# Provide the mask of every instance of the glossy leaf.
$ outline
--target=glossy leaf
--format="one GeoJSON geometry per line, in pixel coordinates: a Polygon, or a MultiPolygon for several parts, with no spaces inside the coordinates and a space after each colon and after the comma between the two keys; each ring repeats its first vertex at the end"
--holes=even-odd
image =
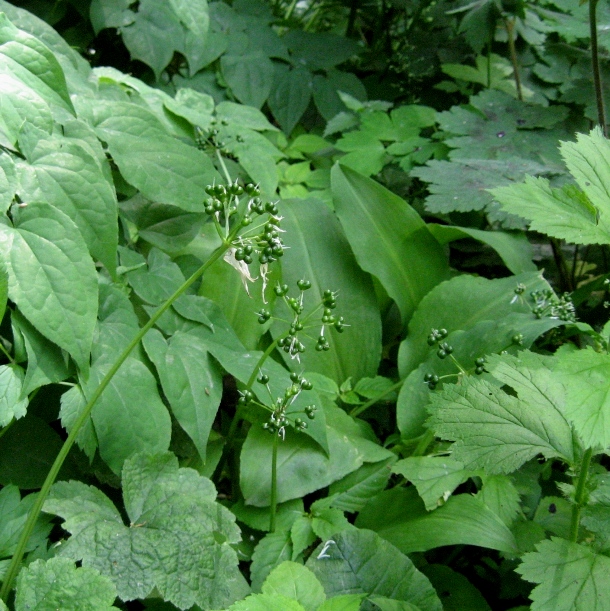
{"type": "Polygon", "coordinates": [[[375,182],[349,169],[336,165],[331,174],[333,195],[336,211],[359,264],[364,270],[376,276],[400,309],[405,326],[422,298],[437,284],[448,277],[448,265],[442,248],[432,236],[418,214],[401,199],[375,182]]]}
{"type": "Polygon", "coordinates": [[[9,296],[19,307],[24,316],[47,338],[69,352],[81,369],[87,370],[97,311],[97,287],[96,272],[78,228],[64,213],[46,204],[32,203],[18,212],[14,228],[0,224],[0,251],[9,275],[9,296]]]}

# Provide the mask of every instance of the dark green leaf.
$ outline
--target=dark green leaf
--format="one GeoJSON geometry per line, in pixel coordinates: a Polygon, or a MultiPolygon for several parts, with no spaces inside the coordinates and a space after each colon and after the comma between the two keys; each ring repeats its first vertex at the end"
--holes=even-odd
{"type": "Polygon", "coordinates": [[[284,132],[290,134],[307,108],[311,99],[312,83],[312,74],[304,68],[298,66],[291,70],[276,70],[276,79],[268,103],[270,110],[284,132]]]}
{"type": "Polygon", "coordinates": [[[243,103],[256,108],[260,108],[269,96],[273,85],[274,75],[274,67],[269,57],[260,51],[255,51],[245,55],[226,54],[221,57],[221,67],[224,78],[237,99],[243,103]]]}

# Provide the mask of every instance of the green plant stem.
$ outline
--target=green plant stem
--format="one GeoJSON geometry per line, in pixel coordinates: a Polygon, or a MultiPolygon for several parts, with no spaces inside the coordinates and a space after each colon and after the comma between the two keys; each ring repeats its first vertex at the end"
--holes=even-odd
{"type": "Polygon", "coordinates": [[[513,74],[515,82],[518,100],[523,102],[523,97],[521,83],[519,67],[514,38],[514,33],[515,19],[505,18],[504,21],[505,27],[507,32],[510,56],[513,69],[513,74]]]}
{"type": "Polygon", "coordinates": [[[278,448],[279,432],[275,432],[273,436],[272,456],[271,475],[271,488],[270,511],[270,532],[275,532],[276,524],[277,496],[277,460],[278,448]]]}
{"type": "Polygon", "coordinates": [[[379,394],[374,397],[365,403],[361,405],[356,407],[350,412],[350,416],[356,417],[373,405],[392,392],[399,389],[403,385],[405,380],[404,379],[394,384],[386,390],[379,394]]]}
{"type": "Polygon", "coordinates": [[[297,0],[292,0],[292,1],[287,10],[284,18],[287,22],[290,19],[295,8],[297,3],[297,0]]]}
{"type": "MultiPolygon", "coordinates": [[[[82,427],[87,421],[95,404],[118,370],[145,335],[171,306],[215,261],[219,259],[230,246],[230,240],[227,240],[213,252],[209,259],[183,283],[151,317],[147,323],[143,326],[109,370],[91,396],[88,402],[76,420],[68,436],[58,454],[37,496],[20,536],[16,549],[6,572],[0,593],[0,598],[6,602],[19,569],[29,539],[53,484],[82,427]]],[[[238,227],[233,231],[236,235],[238,227]]]]}
{"type": "Polygon", "coordinates": [[[577,481],[575,487],[574,503],[572,507],[570,530],[570,541],[577,542],[580,524],[580,520],[582,509],[585,503],[586,487],[593,451],[590,447],[584,453],[581,463],[577,481]]]}
{"type": "Polygon", "coordinates": [[[606,122],[604,102],[600,68],[599,61],[599,56],[596,12],[598,0],[589,0],[589,20],[591,44],[592,67],[598,115],[598,121],[604,135],[606,137],[608,136],[606,122]]]}
{"type": "Polygon", "coordinates": [[[410,457],[423,456],[428,447],[435,437],[434,430],[428,429],[421,437],[416,447],[412,453],[410,457]]]}

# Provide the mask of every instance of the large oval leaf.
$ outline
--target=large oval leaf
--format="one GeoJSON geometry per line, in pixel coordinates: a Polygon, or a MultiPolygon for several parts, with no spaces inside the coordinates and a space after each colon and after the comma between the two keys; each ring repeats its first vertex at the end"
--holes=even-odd
{"type": "Polygon", "coordinates": [[[331,171],[331,186],[336,211],[359,264],[364,270],[376,276],[400,309],[403,322],[406,325],[420,300],[437,284],[448,277],[449,269],[446,257],[442,248],[430,233],[422,219],[406,202],[374,181],[349,168],[336,164],[331,171]]]}

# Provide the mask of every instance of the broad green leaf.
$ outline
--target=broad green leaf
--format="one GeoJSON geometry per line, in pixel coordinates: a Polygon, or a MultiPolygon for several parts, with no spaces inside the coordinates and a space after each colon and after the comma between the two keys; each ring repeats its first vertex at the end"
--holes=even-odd
{"type": "Polygon", "coordinates": [[[374,604],[381,611],[418,611],[420,608],[407,602],[394,600],[390,598],[374,595],[367,599],[374,604]]]}
{"type": "MultiPolygon", "coordinates": [[[[20,535],[29,513],[36,499],[36,494],[29,494],[22,499],[18,487],[13,485],[5,485],[0,492],[0,558],[6,558],[12,556],[15,552],[20,535]]],[[[36,522],[32,535],[28,541],[25,551],[30,552],[45,543],[52,527],[48,516],[41,515],[36,522]]]]}
{"type": "Polygon", "coordinates": [[[498,231],[484,231],[470,228],[436,224],[431,223],[427,226],[441,245],[464,238],[471,238],[488,245],[495,250],[502,259],[508,269],[514,274],[536,271],[536,266],[532,261],[534,253],[531,245],[524,233],[510,233],[498,231]]]}
{"type": "Polygon", "coordinates": [[[313,530],[311,517],[307,515],[302,515],[293,523],[290,529],[290,536],[292,543],[292,559],[295,560],[302,556],[303,552],[313,543],[316,541],[317,537],[313,530]]]}
{"type": "Polygon", "coordinates": [[[362,599],[365,597],[365,594],[346,594],[340,595],[328,599],[319,607],[318,611],[359,611],[360,609],[362,599]]]}
{"type": "Polygon", "coordinates": [[[174,98],[168,99],[165,105],[170,111],[186,119],[195,126],[197,126],[204,130],[209,129],[213,121],[214,99],[209,95],[202,93],[190,88],[185,87],[178,90],[174,98]]]}
{"type": "Polygon", "coordinates": [[[519,492],[509,476],[500,474],[486,475],[483,478],[483,487],[477,495],[480,500],[497,515],[510,528],[520,511],[520,497],[519,492]]]}
{"type": "MultiPolygon", "coordinates": [[[[137,358],[129,357],[118,370],[94,406],[91,414],[98,442],[101,457],[115,473],[120,474],[125,460],[137,452],[159,453],[168,449],[171,435],[171,422],[169,414],[158,393],[156,380],[148,368],[137,358]]],[[[89,379],[83,389],[85,396],[88,401],[110,367],[110,363],[105,360],[92,365],[89,379]]]]}
{"type": "Polygon", "coordinates": [[[492,611],[482,594],[471,584],[465,576],[442,564],[429,564],[421,569],[429,579],[439,595],[445,611],[462,611],[466,609],[470,611],[492,611]]]}
{"type": "Polygon", "coordinates": [[[0,322],[4,317],[6,311],[6,307],[8,302],[9,278],[4,262],[0,257],[0,322]]]}
{"type": "Polygon", "coordinates": [[[354,40],[328,32],[308,32],[298,29],[291,29],[284,37],[284,42],[290,50],[297,63],[303,63],[315,70],[331,68],[345,61],[359,52],[360,47],[354,40]]]}
{"type": "Polygon", "coordinates": [[[77,226],[62,212],[46,204],[30,203],[16,214],[14,227],[0,225],[0,254],[4,260],[9,276],[9,297],[16,303],[23,314],[42,334],[68,352],[83,371],[87,370],[97,311],[97,284],[95,268],[77,226]]]}
{"type": "Polygon", "coordinates": [[[266,534],[258,543],[252,555],[252,562],[250,568],[250,573],[253,591],[258,593],[261,589],[264,581],[273,569],[285,561],[290,561],[292,554],[292,544],[289,530],[278,530],[274,532],[266,534]]]}
{"type": "MultiPolygon", "coordinates": [[[[269,508],[261,508],[243,504],[245,503],[241,500],[230,507],[231,511],[235,514],[238,520],[251,528],[264,532],[269,532],[270,515],[269,508]]],[[[276,531],[282,531],[289,530],[295,520],[304,514],[304,509],[302,499],[297,499],[284,503],[278,504],[276,508],[276,531]]]]}
{"type": "Polygon", "coordinates": [[[8,209],[14,198],[17,188],[17,177],[13,158],[5,152],[0,152],[0,210],[5,211],[8,209]]]}
{"type": "Polygon", "coordinates": [[[46,45],[35,37],[14,26],[9,20],[5,14],[0,14],[0,73],[5,74],[12,74],[23,82],[25,86],[33,90],[49,103],[59,106],[65,110],[73,113],[73,109],[62,68],[52,52],[46,45]]]}
{"type": "Polygon", "coordinates": [[[268,97],[273,86],[274,74],[274,67],[269,57],[259,50],[255,50],[243,55],[233,54],[226,54],[221,57],[220,63],[223,76],[235,97],[241,102],[246,105],[260,108],[268,97]]]}
{"type": "Polygon", "coordinates": [[[246,128],[258,131],[278,131],[277,127],[273,126],[265,116],[259,109],[249,106],[228,101],[224,101],[216,106],[216,115],[221,124],[224,120],[228,125],[232,125],[239,128],[246,128]]]}
{"type": "Polygon", "coordinates": [[[304,607],[296,601],[288,597],[278,594],[272,594],[263,593],[251,595],[244,599],[233,604],[227,611],[304,611],[304,607]]]}
{"type": "Polygon", "coordinates": [[[169,135],[155,116],[141,106],[123,102],[99,101],[94,106],[96,134],[108,144],[110,153],[126,181],[141,191],[144,196],[156,202],[173,205],[191,212],[201,212],[204,200],[208,197],[204,187],[213,183],[217,175],[208,156],[202,152],[169,135]]]}
{"type": "Polygon", "coordinates": [[[380,141],[378,134],[368,131],[351,131],[346,134],[336,142],[336,148],[347,153],[339,159],[342,166],[348,167],[365,176],[369,176],[378,174],[389,159],[384,146],[380,141]]]}
{"type": "Polygon", "coordinates": [[[207,351],[196,335],[177,332],[167,343],[159,331],[151,329],[144,339],[144,347],[157,369],[163,390],[177,421],[193,441],[202,460],[206,462],[206,449],[212,425],[215,419],[222,394],[222,373],[217,363],[210,358],[207,351]]]}
{"type": "Polygon", "coordinates": [[[311,571],[301,564],[289,561],[285,561],[274,569],[268,576],[262,586],[262,594],[275,595],[281,595],[299,602],[306,611],[316,611],[326,598],[323,587],[311,571]]]}
{"type": "Polygon", "coordinates": [[[21,147],[28,163],[19,163],[17,167],[20,185],[18,192],[23,201],[43,201],[61,210],[76,223],[92,255],[103,263],[113,276],[116,265],[116,249],[118,241],[117,220],[117,200],[113,185],[108,181],[98,160],[82,145],[74,140],[57,137],[36,140],[36,145],[32,148],[21,147]]]}
{"type": "Polygon", "coordinates": [[[531,593],[532,611],[551,609],[559,611],[577,610],[604,611],[610,609],[610,594],[608,585],[610,581],[610,560],[607,556],[595,553],[592,549],[563,539],[555,538],[539,543],[536,552],[524,554],[522,564],[515,569],[526,580],[538,584],[531,593]]]}
{"type": "MultiPolygon", "coordinates": [[[[290,364],[292,368],[322,373],[339,384],[349,377],[357,380],[362,377],[375,375],[381,355],[381,324],[376,297],[370,278],[360,270],[337,220],[324,204],[314,199],[304,200],[289,200],[282,203],[281,212],[284,217],[282,225],[286,232],[284,239],[287,249],[282,260],[282,280],[295,289],[298,279],[306,279],[313,284],[304,295],[305,312],[320,304],[324,290],[337,292],[337,309],[332,311],[335,317],[343,316],[348,327],[341,335],[330,325],[325,327],[323,332],[321,321],[318,329],[312,329],[309,333],[314,337],[323,333],[330,345],[330,351],[319,353],[311,349],[302,354],[299,362],[294,361],[290,364]]],[[[287,312],[285,304],[277,299],[275,316],[286,318],[287,312]]],[[[272,333],[286,332],[277,324],[272,329],[272,333]]]]}
{"type": "Polygon", "coordinates": [[[274,87],[269,96],[268,103],[271,112],[284,132],[289,135],[297,124],[308,106],[312,95],[312,74],[303,67],[298,66],[291,70],[280,70],[276,67],[274,87]]]}
{"type": "Polygon", "coordinates": [[[416,569],[410,559],[372,531],[353,529],[339,534],[331,540],[322,543],[312,554],[306,564],[322,584],[328,599],[338,595],[361,593],[376,594],[412,603],[422,611],[440,611],[442,607],[436,593],[426,577],[416,569]]]}
{"type": "Polygon", "coordinates": [[[46,512],[61,516],[65,521],[63,526],[73,535],[59,548],[60,555],[83,561],[83,566],[94,568],[112,579],[122,600],[145,598],[155,586],[164,599],[185,610],[195,604],[205,609],[224,608],[248,593],[248,588],[237,567],[237,555],[231,546],[240,540],[240,535],[231,513],[215,501],[216,493],[213,484],[190,469],[180,469],[176,457],[168,453],[156,455],[140,454],[125,462],[122,478],[124,500],[130,526],[125,525],[121,516],[110,500],[98,490],[75,481],[55,484],[44,508],[46,512]]]}
{"type": "Polygon", "coordinates": [[[610,355],[596,352],[590,348],[570,354],[562,354],[556,357],[555,374],[560,381],[563,392],[561,408],[563,412],[572,423],[579,436],[587,447],[606,447],[610,442],[610,381],[608,377],[610,373],[610,355]]]}
{"type": "Polygon", "coordinates": [[[448,268],[446,257],[440,245],[432,236],[419,215],[400,198],[373,181],[347,168],[335,164],[331,174],[333,197],[337,214],[360,266],[378,278],[388,293],[395,301],[401,312],[403,324],[407,323],[421,299],[436,285],[447,278],[448,268]]]}
{"type": "Polygon", "coordinates": [[[116,588],[109,578],[90,568],[77,568],[72,560],[60,557],[54,557],[46,561],[38,560],[23,568],[17,579],[15,605],[16,611],[25,611],[33,608],[39,611],[54,611],[60,608],[64,611],[108,611],[118,608],[112,605],[116,597],[116,588]]]}
{"type": "Polygon", "coordinates": [[[470,469],[483,468],[489,473],[510,473],[535,456],[541,454],[547,458],[559,457],[571,464],[574,460],[572,430],[563,413],[564,389],[558,376],[545,366],[544,357],[525,351],[517,356],[489,357],[489,369],[494,377],[515,390],[519,398],[508,394],[488,381],[470,376],[462,380],[461,384],[445,386],[442,392],[430,394],[431,407],[429,424],[439,436],[456,442],[452,447],[452,457],[470,469]]]}
{"type": "Polygon", "coordinates": [[[18,365],[9,364],[0,366],[0,427],[5,427],[14,419],[22,418],[26,413],[28,402],[27,396],[22,398],[24,375],[23,369],[18,365]]]}
{"type": "Polygon", "coordinates": [[[459,544],[474,545],[515,554],[517,548],[514,536],[502,520],[479,499],[468,494],[452,495],[445,504],[431,512],[427,512],[421,500],[412,488],[402,489],[396,488],[382,493],[368,504],[358,516],[356,526],[373,530],[406,554],[419,551],[425,551],[439,547],[459,544]]]}
{"type": "MultiPolygon", "coordinates": [[[[70,433],[75,422],[85,406],[87,402],[82,390],[79,386],[74,386],[62,395],[61,399],[59,417],[63,426],[70,433]]],[[[98,446],[97,438],[91,417],[89,418],[81,428],[76,438],[76,442],[81,449],[91,461],[93,460],[98,446]]]]}
{"type": "Polygon", "coordinates": [[[130,0],[92,0],[90,8],[90,19],[96,35],[103,29],[108,28],[116,28],[131,24],[135,19],[135,13],[128,9],[132,3],[130,0]]]}
{"type": "Polygon", "coordinates": [[[448,457],[423,456],[419,457],[410,457],[399,461],[392,466],[392,472],[401,475],[414,484],[428,511],[433,510],[444,503],[457,487],[475,474],[473,471],[464,469],[463,464],[448,457]]]}
{"type": "Polygon", "coordinates": [[[391,474],[391,467],[397,458],[389,457],[388,459],[377,462],[363,464],[360,468],[341,479],[331,484],[329,488],[329,495],[333,496],[332,506],[347,512],[353,512],[360,511],[369,500],[385,489],[391,474]]]}
{"type": "Polygon", "coordinates": [[[192,76],[206,65],[205,60],[209,22],[209,17],[207,0],[170,0],[169,3],[180,22],[186,30],[184,37],[184,53],[189,65],[189,71],[192,76]]]}
{"type": "Polygon", "coordinates": [[[326,75],[316,74],[313,79],[313,96],[316,107],[324,119],[328,121],[332,119],[339,113],[345,110],[345,104],[341,99],[339,94],[343,92],[349,94],[355,98],[362,100],[366,99],[366,90],[360,80],[352,73],[335,70],[329,70],[326,75]]]}

